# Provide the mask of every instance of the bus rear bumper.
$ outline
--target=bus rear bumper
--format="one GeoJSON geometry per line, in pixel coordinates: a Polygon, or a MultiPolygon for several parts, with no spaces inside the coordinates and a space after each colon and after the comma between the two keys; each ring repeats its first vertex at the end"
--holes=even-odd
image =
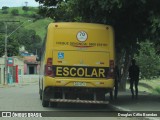
{"type": "Polygon", "coordinates": [[[45,77],[44,82],[44,88],[48,87],[52,87],[50,86],[55,87],[85,87],[89,88],[87,87],[92,88],[108,88],[113,89],[114,85],[114,79],[96,79],[80,78],[74,78],[68,79],[70,78],[65,79],[59,78],[45,77]]]}
{"type": "Polygon", "coordinates": [[[63,103],[77,103],[90,104],[109,104],[109,101],[104,101],[90,100],[82,100],[76,99],[78,100],[68,99],[52,99],[51,97],[50,102],[63,103]]]}

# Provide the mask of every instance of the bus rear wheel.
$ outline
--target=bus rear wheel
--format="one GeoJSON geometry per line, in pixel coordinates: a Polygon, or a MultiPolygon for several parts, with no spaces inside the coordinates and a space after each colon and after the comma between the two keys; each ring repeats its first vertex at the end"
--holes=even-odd
{"type": "Polygon", "coordinates": [[[44,107],[48,107],[49,105],[49,101],[45,100],[45,95],[43,91],[42,100],[42,106],[44,107]]]}
{"type": "Polygon", "coordinates": [[[39,89],[40,100],[42,100],[42,91],[43,90],[39,89]]]}

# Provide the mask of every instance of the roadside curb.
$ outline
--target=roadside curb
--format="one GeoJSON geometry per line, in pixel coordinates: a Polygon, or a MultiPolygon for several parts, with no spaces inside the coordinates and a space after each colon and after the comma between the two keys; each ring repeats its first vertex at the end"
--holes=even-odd
{"type": "Polygon", "coordinates": [[[7,85],[0,85],[0,88],[7,88],[17,86],[15,84],[11,84],[13,85],[9,84],[7,85]]]}
{"type": "Polygon", "coordinates": [[[33,84],[37,84],[37,82],[32,82],[34,83],[14,83],[5,85],[1,84],[0,83],[0,88],[9,88],[13,87],[24,86],[33,84]]]}

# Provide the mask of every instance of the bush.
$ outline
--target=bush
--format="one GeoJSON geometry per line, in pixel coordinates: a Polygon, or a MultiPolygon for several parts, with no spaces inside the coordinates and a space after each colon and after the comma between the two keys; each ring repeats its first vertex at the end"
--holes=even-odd
{"type": "Polygon", "coordinates": [[[2,14],[8,14],[9,13],[8,10],[9,7],[5,6],[3,6],[2,9],[2,14]]]}
{"type": "Polygon", "coordinates": [[[156,54],[155,45],[147,40],[148,41],[142,42],[138,45],[140,45],[140,48],[139,53],[135,55],[135,58],[140,68],[141,76],[143,78],[149,79],[153,78],[157,78],[155,77],[160,75],[158,75],[159,73],[160,59],[159,55],[156,54]]]}
{"type": "Polygon", "coordinates": [[[36,19],[36,20],[44,18],[38,14],[31,14],[30,17],[36,19]]]}
{"type": "Polygon", "coordinates": [[[13,9],[11,12],[11,14],[15,16],[19,15],[19,11],[17,9],[13,9]]]}
{"type": "Polygon", "coordinates": [[[2,10],[6,10],[10,7],[5,6],[4,7],[3,5],[2,10]]]}
{"type": "Polygon", "coordinates": [[[7,10],[3,10],[2,13],[3,14],[8,14],[9,12],[7,10]]]}
{"type": "Polygon", "coordinates": [[[160,94],[160,87],[158,87],[154,89],[155,92],[159,94],[160,94]]]}
{"type": "Polygon", "coordinates": [[[25,6],[23,6],[22,9],[23,10],[26,12],[30,11],[29,10],[29,7],[25,6]]]}

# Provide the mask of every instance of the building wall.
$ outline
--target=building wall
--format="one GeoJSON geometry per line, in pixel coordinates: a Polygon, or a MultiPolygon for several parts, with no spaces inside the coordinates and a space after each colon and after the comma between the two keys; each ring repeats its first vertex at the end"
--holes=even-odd
{"type": "Polygon", "coordinates": [[[26,76],[27,72],[27,65],[28,64],[24,63],[24,73],[26,76]]]}
{"type": "Polygon", "coordinates": [[[38,56],[25,56],[24,59],[24,65],[25,63],[24,68],[24,74],[27,75],[31,75],[39,73],[38,72],[37,65],[38,67],[38,62],[36,61],[36,57],[38,56]]]}
{"type": "MultiPolygon", "coordinates": [[[[8,74],[9,72],[9,71],[15,67],[16,66],[18,66],[18,70],[20,75],[24,75],[24,64],[23,59],[21,59],[17,57],[13,57],[13,66],[9,66],[8,69],[8,74]]],[[[4,84],[5,82],[4,83],[5,79],[5,61],[4,57],[1,57],[0,60],[0,84],[4,84]]],[[[14,72],[16,71],[11,70],[14,72]]],[[[13,72],[12,74],[14,74],[13,72]]]]}
{"type": "Polygon", "coordinates": [[[19,75],[24,75],[24,64],[23,60],[19,60],[21,59],[15,57],[14,60],[14,66],[15,66],[19,65],[18,66],[19,75]]]}
{"type": "Polygon", "coordinates": [[[38,73],[37,70],[37,66],[39,65],[35,64],[26,64],[24,65],[24,69],[25,73],[24,71],[25,75],[33,74],[37,74],[38,73]]]}

